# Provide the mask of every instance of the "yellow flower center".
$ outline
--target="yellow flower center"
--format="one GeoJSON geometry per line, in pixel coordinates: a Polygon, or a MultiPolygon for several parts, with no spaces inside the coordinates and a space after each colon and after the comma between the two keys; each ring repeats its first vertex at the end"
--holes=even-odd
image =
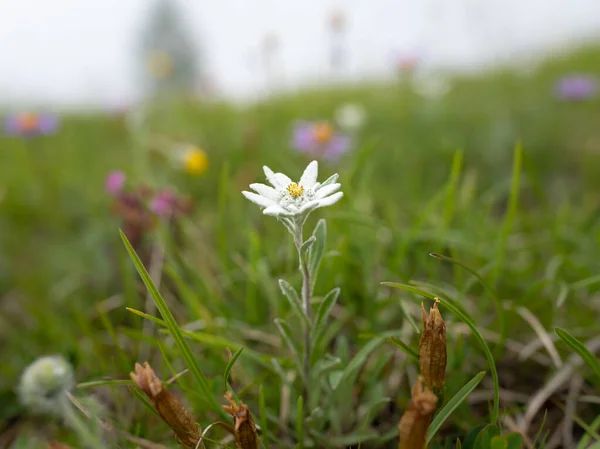
{"type": "Polygon", "coordinates": [[[184,156],[184,167],[186,172],[192,175],[199,175],[203,173],[207,170],[208,166],[208,158],[205,152],[197,148],[194,148],[187,150],[184,156]]]}
{"type": "Polygon", "coordinates": [[[315,124],[313,133],[315,139],[318,143],[323,144],[327,143],[332,138],[333,134],[333,128],[329,123],[325,122],[315,124]]]}
{"type": "Polygon", "coordinates": [[[287,190],[292,197],[297,198],[298,198],[302,196],[304,191],[304,187],[303,186],[296,183],[292,183],[287,186],[287,190]]]}
{"type": "Polygon", "coordinates": [[[22,131],[32,131],[36,129],[39,120],[37,115],[33,113],[22,113],[17,119],[19,126],[22,131]]]}

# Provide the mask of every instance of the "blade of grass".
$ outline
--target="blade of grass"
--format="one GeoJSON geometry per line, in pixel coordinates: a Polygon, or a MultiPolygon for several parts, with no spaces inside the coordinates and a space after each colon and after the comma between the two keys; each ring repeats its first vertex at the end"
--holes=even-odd
{"type": "Polygon", "coordinates": [[[410,347],[399,339],[394,337],[390,337],[386,340],[404,352],[418,362],[419,359],[418,352],[410,347]]]}
{"type": "Polygon", "coordinates": [[[162,418],[159,413],[155,410],[153,406],[149,400],[146,396],[138,387],[132,385],[128,387],[128,388],[132,395],[136,397],[141,403],[153,413],[157,416],[162,419],[162,418]]]}
{"type": "Polygon", "coordinates": [[[494,358],[485,340],[477,329],[474,322],[469,315],[448,298],[440,298],[434,295],[409,285],[399,283],[387,282],[383,282],[380,284],[407,291],[433,300],[438,299],[441,305],[448,309],[462,320],[469,327],[480,344],[490,367],[494,387],[493,406],[491,417],[491,422],[495,424],[497,422],[499,414],[499,381],[497,371],[495,364],[494,358]]]}
{"type": "Polygon", "coordinates": [[[303,396],[298,396],[297,407],[296,431],[298,443],[297,447],[302,448],[304,447],[304,430],[303,432],[304,411],[303,396]]]}
{"type": "Polygon", "coordinates": [[[590,352],[590,351],[586,346],[573,336],[565,330],[558,327],[554,327],[555,332],[560,339],[578,354],[589,367],[593,370],[596,375],[600,380],[600,362],[596,356],[590,352]]]}
{"type": "Polygon", "coordinates": [[[243,351],[245,347],[242,347],[234,353],[231,359],[227,365],[223,376],[223,387],[226,391],[228,389],[229,381],[229,377],[232,370],[233,366],[243,351]]]}
{"type": "Polygon", "coordinates": [[[400,306],[401,310],[404,316],[417,335],[419,335],[421,331],[416,322],[410,313],[406,304],[402,302],[401,301],[400,306]]]}
{"type": "Polygon", "coordinates": [[[205,376],[192,353],[191,349],[184,337],[182,332],[166,303],[157,289],[145,268],[124,233],[120,230],[121,237],[126,248],[136,268],[146,287],[149,291],[177,346],[180,350],[186,364],[197,381],[206,399],[217,413],[225,418],[227,417],[227,413],[220,406],[209,387],[208,382],[205,376]]]}
{"type": "Polygon", "coordinates": [[[428,444],[445,421],[476,387],[485,376],[486,372],[484,371],[479,373],[463,386],[447,403],[436,415],[429,427],[427,435],[427,444],[428,444]]]}
{"type": "Polygon", "coordinates": [[[497,348],[501,349],[504,345],[506,339],[507,329],[505,315],[505,311],[496,293],[488,284],[484,279],[477,271],[465,264],[453,258],[443,255],[435,253],[430,253],[431,256],[437,259],[457,265],[469,272],[480,282],[489,295],[495,307],[498,318],[500,330],[500,337],[497,348]]]}
{"type": "Polygon", "coordinates": [[[537,444],[537,443],[540,439],[541,436],[546,422],[547,414],[547,410],[545,410],[544,413],[544,415],[538,431],[535,437],[532,447],[535,448],[537,444]]]}
{"type": "Polygon", "coordinates": [[[105,380],[101,380],[91,381],[79,383],[75,387],[80,389],[96,387],[101,386],[110,386],[129,385],[133,385],[133,381],[128,379],[116,380],[107,379],[105,380]]]}
{"type": "Polygon", "coordinates": [[[491,275],[491,284],[495,286],[504,264],[506,256],[506,249],[509,235],[512,231],[517,213],[520,185],[520,178],[522,167],[523,151],[522,142],[518,141],[515,147],[513,163],[512,178],[509,196],[508,206],[494,258],[495,266],[491,275]]]}
{"type": "Polygon", "coordinates": [[[264,447],[267,448],[269,447],[267,422],[268,424],[267,415],[267,411],[265,398],[263,385],[261,384],[259,388],[259,408],[261,428],[262,442],[264,447]]]}
{"type": "Polygon", "coordinates": [[[341,375],[332,386],[334,390],[345,381],[351,380],[365,362],[368,356],[385,341],[383,338],[378,337],[371,340],[364,345],[357,353],[344,370],[341,375]]]}

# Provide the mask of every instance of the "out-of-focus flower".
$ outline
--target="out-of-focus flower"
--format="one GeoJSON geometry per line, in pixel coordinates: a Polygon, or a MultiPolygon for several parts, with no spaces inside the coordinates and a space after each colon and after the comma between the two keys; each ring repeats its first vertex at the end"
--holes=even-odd
{"type": "Polygon", "coordinates": [[[207,170],[209,161],[206,152],[199,148],[194,146],[189,146],[178,152],[178,161],[182,166],[183,168],[188,174],[197,176],[203,174],[207,170]]]}
{"type": "Polygon", "coordinates": [[[414,77],[411,81],[413,90],[420,96],[431,99],[438,99],[443,97],[451,90],[451,84],[446,78],[440,75],[431,73],[422,73],[414,77]]]}
{"type": "Polygon", "coordinates": [[[110,172],[107,176],[105,180],[105,189],[109,194],[114,195],[122,190],[125,184],[126,180],[126,175],[121,171],[116,170],[110,172]]]}
{"type": "Polygon", "coordinates": [[[565,100],[585,100],[594,97],[598,91],[598,79],[592,76],[583,74],[574,74],[560,78],[555,85],[555,93],[558,98],[565,100]]]}
{"type": "Polygon", "coordinates": [[[361,105],[354,103],[344,103],[338,107],[335,113],[335,118],[336,122],[341,129],[350,132],[360,129],[363,125],[366,119],[366,111],[361,105]]]}
{"type": "Polygon", "coordinates": [[[346,135],[340,132],[336,132],[329,122],[324,121],[318,122],[299,121],[294,128],[292,142],[292,146],[301,152],[306,153],[314,158],[323,158],[329,160],[336,160],[350,149],[351,143],[351,139],[346,135]]]}
{"type": "Polygon", "coordinates": [[[420,59],[416,54],[412,53],[401,53],[396,59],[396,65],[397,71],[401,74],[413,73],[418,66],[420,61],[420,59]]]}
{"type": "Polygon", "coordinates": [[[113,196],[112,209],[113,214],[121,219],[123,231],[131,243],[133,247],[137,250],[141,247],[144,237],[155,225],[156,220],[154,214],[148,209],[147,205],[148,197],[151,193],[140,187],[137,191],[128,191],[122,190],[113,196]]]}
{"type": "Polygon", "coordinates": [[[151,200],[150,205],[150,209],[156,214],[162,217],[169,217],[173,214],[174,206],[176,199],[175,193],[169,190],[165,190],[160,192],[151,200]]]}
{"type": "Polygon", "coordinates": [[[263,214],[274,216],[292,217],[301,219],[317,208],[333,205],[342,198],[343,192],[337,192],[341,186],[337,182],[338,174],[333,175],[322,184],[317,182],[318,172],[318,161],[312,161],[305,170],[300,180],[296,183],[283,173],[275,173],[269,168],[264,165],[263,169],[266,177],[273,187],[258,183],[251,184],[250,188],[258,193],[245,191],[241,192],[247,199],[264,208],[263,214]]]}
{"type": "Polygon", "coordinates": [[[150,203],[150,210],[162,218],[171,218],[188,213],[191,211],[193,205],[191,198],[178,195],[178,194],[171,190],[162,190],[156,194],[150,203]]]}
{"type": "Polygon", "coordinates": [[[45,356],[38,359],[26,368],[21,377],[18,389],[19,398],[22,404],[27,407],[33,412],[60,414],[64,404],[62,402],[66,395],[74,386],[74,376],[72,367],[62,356],[45,356]]]}
{"type": "Polygon", "coordinates": [[[42,114],[31,112],[26,112],[8,116],[5,120],[4,125],[6,134],[8,135],[24,137],[34,137],[40,135],[48,135],[53,133],[57,130],[59,122],[57,117],[49,114],[42,114]]]}
{"type": "Polygon", "coordinates": [[[169,52],[161,50],[158,50],[151,53],[148,58],[148,70],[152,76],[158,79],[163,79],[167,78],[172,74],[173,70],[173,59],[169,52]]]}

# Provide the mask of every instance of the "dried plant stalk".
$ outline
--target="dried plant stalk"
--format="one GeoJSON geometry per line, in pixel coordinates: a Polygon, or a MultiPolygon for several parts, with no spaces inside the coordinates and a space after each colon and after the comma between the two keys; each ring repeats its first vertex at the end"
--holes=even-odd
{"type": "Polygon", "coordinates": [[[436,301],[430,311],[429,316],[427,316],[423,304],[421,305],[423,317],[423,323],[424,329],[421,335],[419,346],[419,356],[420,372],[425,386],[437,394],[442,388],[444,384],[447,355],[446,346],[446,326],[438,308],[438,301],[436,301]]]}
{"type": "Polygon", "coordinates": [[[438,403],[438,395],[444,384],[447,355],[446,342],[446,326],[438,308],[438,301],[437,299],[427,316],[423,303],[421,307],[423,316],[423,329],[419,345],[419,355],[420,375],[411,392],[411,400],[399,423],[399,449],[425,449],[427,432],[438,403]]]}
{"type": "Polygon", "coordinates": [[[241,449],[259,449],[259,444],[255,424],[247,406],[240,401],[239,405],[235,403],[230,392],[226,392],[225,399],[231,404],[222,408],[232,415],[234,423],[234,434],[237,446],[241,449]]]}
{"type": "MultiPolygon", "coordinates": [[[[130,377],[141,390],[147,395],[156,411],[169,426],[173,430],[178,443],[184,447],[195,449],[201,436],[202,430],[200,425],[196,423],[180,399],[165,389],[162,382],[156,375],[147,361],[142,365],[136,363],[135,368],[135,372],[130,373],[130,377]]],[[[202,448],[205,446],[201,445],[198,447],[202,448]]]]}
{"type": "Polygon", "coordinates": [[[403,415],[398,426],[400,440],[399,449],[421,449],[425,448],[427,431],[434,413],[436,409],[438,400],[436,395],[428,389],[423,387],[423,379],[419,377],[412,390],[412,398],[407,409],[403,415]]]}

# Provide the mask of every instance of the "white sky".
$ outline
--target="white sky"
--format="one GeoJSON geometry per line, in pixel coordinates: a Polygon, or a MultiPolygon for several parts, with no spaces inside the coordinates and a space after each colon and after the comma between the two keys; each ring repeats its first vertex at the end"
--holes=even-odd
{"type": "MultiPolygon", "coordinates": [[[[600,0],[176,0],[185,11],[189,28],[200,45],[206,59],[206,67],[218,89],[224,95],[238,97],[254,96],[265,89],[267,78],[261,59],[261,43],[266,33],[273,32],[279,36],[280,45],[269,80],[282,88],[332,78],[328,63],[331,38],[328,21],[333,10],[345,11],[347,26],[344,43],[347,57],[343,78],[352,80],[393,75],[395,54],[418,51],[429,66],[450,66],[471,69],[521,56],[539,55],[554,48],[572,45],[593,35],[600,37],[600,0]]],[[[13,103],[101,104],[114,105],[132,100],[139,92],[136,75],[140,62],[136,52],[139,35],[153,0],[0,0],[0,104],[13,103]]]]}

